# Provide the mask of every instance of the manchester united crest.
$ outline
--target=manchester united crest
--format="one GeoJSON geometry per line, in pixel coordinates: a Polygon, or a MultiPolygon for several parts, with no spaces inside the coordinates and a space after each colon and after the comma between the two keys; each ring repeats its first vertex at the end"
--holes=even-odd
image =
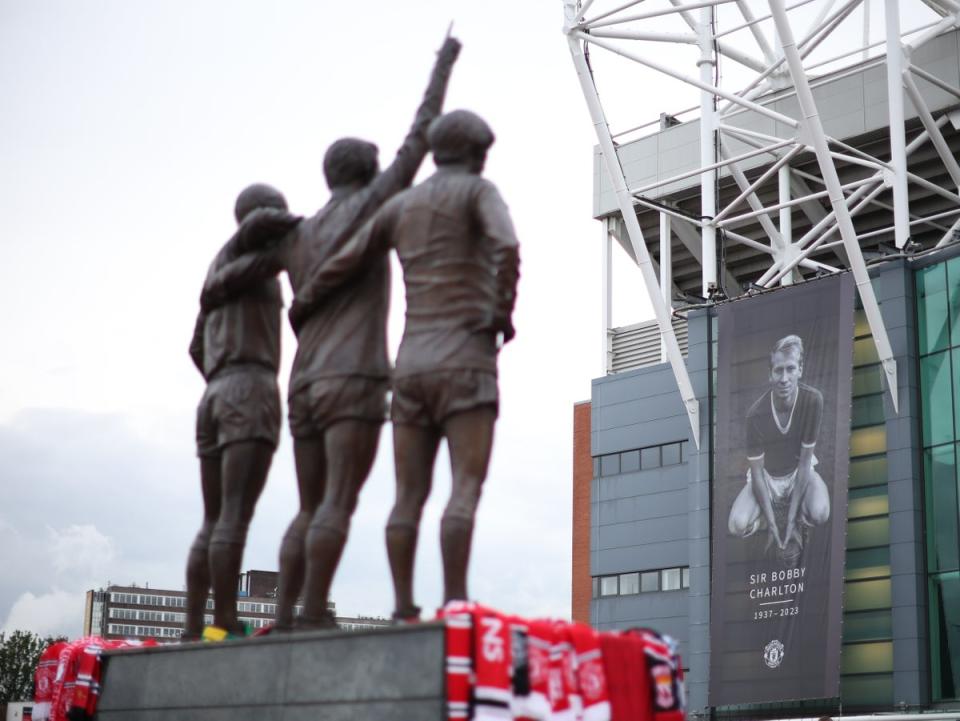
{"type": "Polygon", "coordinates": [[[785,650],[784,644],[775,638],[766,645],[763,656],[765,664],[772,669],[777,668],[782,662],[784,656],[785,650]]]}

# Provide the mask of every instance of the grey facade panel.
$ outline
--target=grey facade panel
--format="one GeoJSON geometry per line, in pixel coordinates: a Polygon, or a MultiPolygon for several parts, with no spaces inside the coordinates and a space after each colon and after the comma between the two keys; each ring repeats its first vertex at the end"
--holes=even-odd
{"type": "Polygon", "coordinates": [[[682,516],[686,516],[687,490],[681,489],[659,493],[652,497],[645,494],[611,501],[604,501],[599,504],[599,517],[598,522],[600,526],[635,521],[644,521],[656,518],[682,516]]]}
{"type": "Polygon", "coordinates": [[[658,494],[684,488],[686,483],[682,464],[665,469],[646,471],[607,477],[599,478],[597,499],[601,502],[640,496],[644,498],[658,494]]]}
{"type": "MultiPolygon", "coordinates": [[[[672,541],[686,540],[687,530],[684,523],[685,515],[667,516],[607,525],[601,525],[599,531],[599,550],[610,548],[617,548],[648,544],[655,544],[672,541]]],[[[674,564],[661,564],[666,567],[674,564]]]]}
{"type": "Polygon", "coordinates": [[[604,575],[649,569],[683,566],[687,564],[687,540],[658,542],[607,549],[598,551],[596,565],[592,571],[593,575],[604,575]]]}

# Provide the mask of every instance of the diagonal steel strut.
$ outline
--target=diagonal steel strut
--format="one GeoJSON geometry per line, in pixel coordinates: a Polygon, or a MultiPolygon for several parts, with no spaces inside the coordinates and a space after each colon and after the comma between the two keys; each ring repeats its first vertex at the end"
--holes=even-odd
{"type": "Polygon", "coordinates": [[[692,437],[696,446],[700,448],[700,432],[699,403],[694,393],[671,322],[671,315],[661,295],[657,274],[653,267],[633,205],[633,199],[627,187],[623,172],[580,41],[577,36],[575,22],[577,17],[576,0],[564,0],[565,18],[565,30],[571,55],[599,142],[607,171],[615,191],[619,208],[636,258],[643,277],[645,288],[657,319],[662,341],[681,395],[691,428],[692,437]]]}
{"type": "Polygon", "coordinates": [[[787,15],[783,0],[769,0],[769,4],[796,91],[803,119],[801,123],[801,136],[805,136],[804,141],[813,146],[846,251],[856,284],[886,378],[895,412],[898,412],[897,364],[894,357],[861,251],[840,182],[817,109],[787,15]]]}

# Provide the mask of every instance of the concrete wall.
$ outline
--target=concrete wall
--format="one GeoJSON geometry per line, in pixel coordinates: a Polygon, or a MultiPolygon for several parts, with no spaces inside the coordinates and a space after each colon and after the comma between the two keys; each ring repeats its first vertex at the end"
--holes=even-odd
{"type": "Polygon", "coordinates": [[[216,644],[190,644],[106,653],[102,695],[96,717],[102,721],[228,721],[306,721],[320,718],[330,721],[441,721],[446,718],[444,630],[442,624],[422,624],[415,626],[364,632],[321,632],[280,635],[216,644]]]}

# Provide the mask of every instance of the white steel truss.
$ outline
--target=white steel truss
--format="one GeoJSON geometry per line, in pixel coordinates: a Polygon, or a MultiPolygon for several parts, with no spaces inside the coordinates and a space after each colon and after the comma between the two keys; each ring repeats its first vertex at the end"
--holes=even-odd
{"type": "MultiPolygon", "coordinates": [[[[699,408],[671,323],[671,289],[676,287],[670,239],[675,235],[700,265],[699,295],[706,300],[803,280],[804,274],[849,270],[853,274],[895,410],[898,406],[897,367],[868,273],[864,252],[889,239],[900,253],[954,242],[960,228],[960,168],[949,140],[960,138],[960,72],[947,62],[947,70],[914,61],[915,51],[960,27],[960,0],[883,0],[883,13],[878,12],[879,0],[613,0],[564,0],[564,30],[619,212],[659,327],[664,359],[670,361],[695,438],[699,442],[699,408]],[[597,86],[599,79],[589,53],[594,50],[629,60],[649,78],[653,72],[675,87],[697,90],[698,105],[613,135],[597,86]],[[884,128],[853,138],[829,136],[818,107],[818,89],[876,68],[886,69],[884,128]],[[628,134],[639,137],[680,123],[674,116],[699,111],[699,160],[673,173],[626,173],[622,154],[628,134]],[[717,253],[732,245],[765,260],[734,277],[717,253]],[[648,232],[659,232],[659,269],[655,267],[637,214],[657,214],[660,228],[647,222],[648,232]],[[690,59],[696,74],[664,57],[664,45],[693,47],[690,59]],[[870,213],[887,219],[881,228],[854,224],[870,213]],[[729,61],[736,68],[725,82],[719,67],[729,61]],[[670,193],[686,189],[686,210],[670,193]],[[699,192],[694,209],[689,200],[699,181],[699,192]]],[[[604,359],[610,356],[610,224],[604,221],[604,359]]],[[[618,77],[612,86],[616,95],[641,88],[618,77]]],[[[661,92],[659,103],[675,95],[661,92]]]]}

